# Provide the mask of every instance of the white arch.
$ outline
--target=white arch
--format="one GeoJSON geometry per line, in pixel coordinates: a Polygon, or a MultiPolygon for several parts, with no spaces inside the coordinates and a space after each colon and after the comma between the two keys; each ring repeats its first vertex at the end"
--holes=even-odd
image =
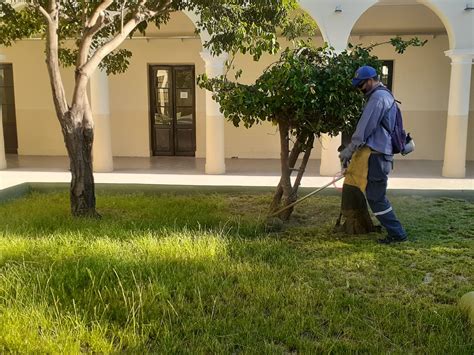
{"type": "MultiPolygon", "coordinates": [[[[200,19],[199,15],[194,12],[195,11],[186,10],[181,11],[191,20],[195,27],[196,28],[198,28],[198,23],[200,19]]],[[[6,0],[6,2],[11,4],[13,8],[18,9],[20,9],[27,5],[28,1],[26,0],[6,0]]],[[[206,42],[211,38],[209,34],[206,30],[202,30],[204,31],[200,31],[200,38],[203,45],[206,42]]]]}
{"type": "Polygon", "coordinates": [[[450,50],[445,52],[451,59],[451,74],[449,90],[449,98],[443,167],[442,176],[461,178],[466,177],[466,165],[470,98],[472,64],[474,59],[474,11],[467,9],[466,0],[452,0],[448,1],[432,0],[417,0],[432,10],[441,19],[449,34],[450,50]]]}
{"type": "MultiPolygon", "coordinates": [[[[469,20],[469,13],[464,11],[465,5],[465,0],[450,0],[449,2],[444,0],[439,1],[437,0],[376,0],[361,13],[353,25],[354,26],[367,10],[377,3],[381,3],[393,5],[407,5],[419,3],[425,6],[433,12],[440,20],[443,24],[447,32],[449,41],[449,45],[451,49],[456,48],[456,44],[459,43],[459,38],[465,38],[474,33],[474,28],[469,35],[463,29],[467,28],[466,19],[469,20]],[[453,26],[453,23],[457,23],[457,26],[453,26]]],[[[474,26],[473,20],[471,12],[471,26],[474,26]]]]}
{"type": "Polygon", "coordinates": [[[347,45],[352,28],[363,13],[379,0],[342,0],[335,2],[332,0],[300,0],[300,6],[315,19],[322,34],[324,41],[331,45],[338,51],[342,51],[347,48],[347,45]]]}
{"type": "Polygon", "coordinates": [[[470,49],[474,48],[474,12],[471,10],[465,10],[466,6],[466,0],[452,0],[448,1],[442,0],[415,0],[418,2],[430,8],[442,21],[448,33],[450,46],[450,50],[457,49],[470,49]]]}
{"type": "MultiPolygon", "coordinates": [[[[311,15],[316,22],[320,30],[324,40],[338,52],[341,52],[346,49],[351,31],[354,25],[361,15],[370,7],[378,1],[376,0],[341,0],[337,1],[331,0],[299,0],[300,5],[307,13],[311,15]]],[[[340,165],[338,157],[338,148],[341,142],[341,136],[332,138],[323,134],[322,143],[320,175],[332,176],[340,170],[340,165]]]]}
{"type": "Polygon", "coordinates": [[[14,9],[19,10],[23,9],[26,5],[27,7],[28,1],[26,0],[6,0],[5,2],[10,4],[14,9]]]}
{"type": "MultiPolygon", "coordinates": [[[[192,21],[195,27],[195,28],[199,28],[198,24],[200,20],[200,16],[193,11],[187,10],[183,10],[182,12],[192,21]]],[[[204,43],[205,43],[211,39],[211,37],[209,34],[207,30],[201,30],[199,34],[203,48],[204,48],[204,43]]]]}
{"type": "MultiPolygon", "coordinates": [[[[338,50],[345,49],[352,29],[361,16],[371,7],[379,2],[386,2],[386,0],[340,0],[336,2],[333,0],[299,0],[300,6],[315,19],[322,34],[323,39],[338,50]]],[[[469,49],[474,48],[474,11],[470,10],[465,10],[466,6],[466,0],[394,0],[389,2],[396,4],[419,3],[425,5],[430,9],[440,18],[446,29],[449,37],[450,49],[469,49]]]]}

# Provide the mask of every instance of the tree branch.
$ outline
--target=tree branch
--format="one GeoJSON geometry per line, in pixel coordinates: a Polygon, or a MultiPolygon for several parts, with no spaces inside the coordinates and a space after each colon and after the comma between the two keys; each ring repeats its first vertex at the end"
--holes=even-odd
{"type": "Polygon", "coordinates": [[[35,4],[34,7],[38,10],[39,10],[42,15],[44,16],[48,23],[49,23],[53,20],[52,19],[50,15],[41,5],[37,4],[35,4]]]}
{"type": "MultiPolygon", "coordinates": [[[[98,49],[92,56],[92,57],[81,66],[77,67],[76,72],[76,84],[73,96],[73,102],[80,102],[82,98],[79,96],[83,95],[83,88],[87,85],[88,79],[97,68],[100,63],[105,57],[119,46],[137,25],[142,21],[140,17],[135,16],[124,27],[125,31],[118,34],[108,42],[98,49]]],[[[84,54],[85,48],[81,48],[83,52],[79,54],[80,57],[88,54],[84,54]]]]}
{"type": "Polygon", "coordinates": [[[95,26],[98,20],[101,15],[101,13],[103,17],[103,13],[113,2],[113,0],[104,0],[95,10],[91,17],[90,18],[85,24],[85,28],[91,28],[95,26]]]}
{"type": "Polygon", "coordinates": [[[59,41],[57,32],[59,21],[58,10],[56,0],[50,0],[50,14],[44,11],[47,15],[48,22],[47,26],[46,43],[46,62],[53,94],[53,100],[57,116],[60,122],[64,121],[65,114],[68,110],[68,106],[62,79],[60,74],[58,53],[59,45],[59,41]]]}
{"type": "Polygon", "coordinates": [[[295,181],[293,185],[293,189],[292,192],[296,197],[297,193],[297,192],[306,169],[307,164],[309,160],[313,147],[314,139],[314,135],[311,135],[307,140],[305,149],[306,149],[304,154],[303,159],[301,164],[295,181]]]}
{"type": "Polygon", "coordinates": [[[78,52],[78,57],[76,63],[76,68],[79,68],[85,64],[88,58],[89,53],[93,38],[93,36],[103,28],[105,16],[104,12],[113,2],[113,0],[105,0],[99,4],[89,19],[86,18],[84,25],[83,37],[80,44],[78,52]]]}
{"type": "MultiPolygon", "coordinates": [[[[146,21],[155,16],[158,12],[169,10],[173,0],[164,0],[154,11],[143,8],[148,0],[141,0],[139,4],[139,10],[136,11],[132,17],[123,27],[122,31],[114,36],[112,39],[107,42],[94,53],[91,58],[86,61],[82,66],[77,66],[76,73],[79,77],[73,96],[73,102],[77,102],[80,98],[79,96],[82,91],[81,88],[87,84],[88,79],[97,68],[101,61],[109,54],[119,47],[135,28],[139,24],[144,21],[146,21]]],[[[107,0],[102,3],[103,5],[107,0]]]]}
{"type": "Polygon", "coordinates": [[[128,36],[138,24],[146,19],[145,14],[136,14],[126,23],[122,32],[118,34],[96,51],[89,61],[80,68],[81,72],[85,75],[90,76],[97,67],[102,60],[106,56],[116,49],[128,36]]]}
{"type": "Polygon", "coordinates": [[[78,55],[76,63],[76,69],[84,65],[87,61],[94,35],[98,32],[103,28],[104,22],[105,17],[103,13],[101,13],[93,26],[89,28],[84,29],[83,35],[80,46],[79,45],[78,55]]]}

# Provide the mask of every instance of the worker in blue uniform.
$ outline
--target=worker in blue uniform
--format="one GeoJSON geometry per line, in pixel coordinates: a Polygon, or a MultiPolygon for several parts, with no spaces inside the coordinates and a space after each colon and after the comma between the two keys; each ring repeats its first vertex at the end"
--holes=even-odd
{"type": "Polygon", "coordinates": [[[362,66],[356,72],[351,84],[358,88],[365,95],[367,100],[361,117],[358,122],[355,132],[352,136],[351,141],[345,149],[341,151],[339,156],[343,165],[347,165],[355,151],[359,148],[366,146],[372,150],[369,159],[366,195],[370,208],[383,227],[387,230],[388,234],[384,239],[379,240],[380,243],[387,244],[407,241],[407,234],[397,218],[389,201],[386,196],[388,176],[393,167],[393,155],[391,138],[390,134],[381,124],[383,119],[388,127],[393,127],[396,115],[396,104],[393,95],[387,90],[383,90],[379,88],[382,84],[375,69],[370,66],[362,66]]]}

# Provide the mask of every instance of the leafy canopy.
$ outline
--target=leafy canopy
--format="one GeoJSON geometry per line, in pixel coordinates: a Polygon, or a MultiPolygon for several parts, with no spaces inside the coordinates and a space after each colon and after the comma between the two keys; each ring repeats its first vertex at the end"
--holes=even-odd
{"type": "MultiPolygon", "coordinates": [[[[360,115],[364,99],[360,93],[352,87],[351,80],[357,68],[363,65],[371,65],[380,72],[382,62],[371,52],[376,45],[366,47],[349,45],[349,49],[337,54],[334,49],[327,45],[317,48],[305,42],[299,42],[296,49],[287,49],[283,51],[278,61],[271,66],[251,85],[247,85],[232,81],[225,76],[210,79],[204,75],[199,78],[199,85],[214,92],[214,99],[220,103],[222,112],[236,126],[242,125],[248,128],[265,121],[277,124],[282,120],[288,122],[293,135],[298,136],[301,141],[314,134],[318,136],[324,133],[334,136],[343,131],[350,132],[354,127],[360,115]]],[[[421,46],[426,43],[416,38],[406,41],[397,36],[390,41],[398,53],[402,53],[410,46],[421,46]]]]}
{"type": "MultiPolygon", "coordinates": [[[[256,60],[265,52],[276,54],[280,49],[276,34],[280,33],[291,39],[296,37],[303,31],[308,31],[312,26],[307,17],[294,14],[298,6],[296,0],[144,0],[126,0],[120,1],[100,0],[35,0],[26,2],[27,5],[15,10],[9,3],[0,2],[0,45],[11,46],[16,40],[36,36],[44,36],[47,30],[47,25],[40,11],[40,7],[48,10],[52,1],[57,1],[59,21],[58,34],[60,43],[59,54],[62,65],[72,65],[77,63],[78,52],[87,32],[98,30],[94,35],[89,56],[123,30],[129,20],[136,18],[139,22],[130,35],[137,31],[145,35],[148,26],[152,24],[159,28],[168,22],[172,13],[176,11],[190,11],[198,14],[197,32],[207,31],[211,37],[204,45],[214,54],[226,52],[233,54],[238,52],[251,54],[256,60]],[[93,23],[89,21],[99,9],[99,21],[93,23]],[[66,40],[73,40],[73,45],[66,40]],[[97,29],[92,26],[101,25],[97,29]]],[[[127,69],[132,53],[124,49],[115,49],[101,62],[100,66],[106,68],[108,73],[119,73],[127,69]]]]}

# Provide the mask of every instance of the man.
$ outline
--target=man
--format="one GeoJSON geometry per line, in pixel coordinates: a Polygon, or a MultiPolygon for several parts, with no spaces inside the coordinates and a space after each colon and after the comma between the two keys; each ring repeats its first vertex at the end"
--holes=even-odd
{"type": "Polygon", "coordinates": [[[338,155],[345,166],[349,162],[354,152],[360,147],[367,146],[372,150],[369,158],[366,194],[367,199],[373,213],[389,234],[383,239],[378,241],[383,244],[388,244],[407,241],[407,234],[395,214],[390,203],[386,197],[388,175],[393,167],[393,153],[390,133],[380,123],[385,120],[385,126],[393,128],[395,123],[396,111],[396,104],[393,96],[388,90],[379,88],[383,85],[379,80],[376,70],[369,66],[362,66],[356,71],[355,76],[352,80],[352,85],[356,87],[366,96],[367,100],[361,117],[358,122],[355,132],[352,136],[350,144],[338,155]]]}

